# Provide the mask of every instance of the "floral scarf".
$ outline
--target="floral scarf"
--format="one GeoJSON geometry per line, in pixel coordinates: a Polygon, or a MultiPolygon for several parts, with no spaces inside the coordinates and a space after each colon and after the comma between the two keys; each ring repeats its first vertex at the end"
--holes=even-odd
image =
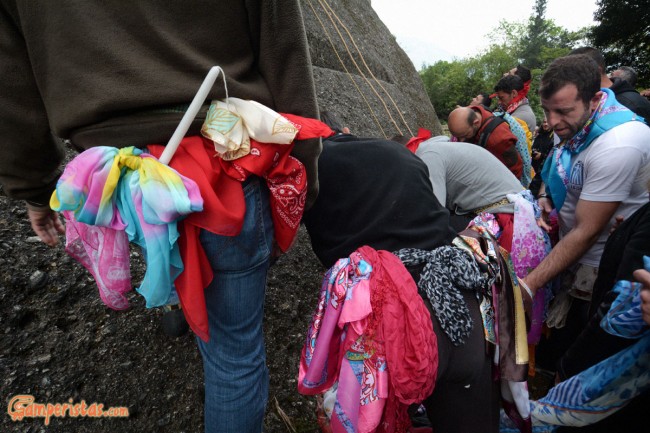
{"type": "Polygon", "coordinates": [[[556,147],[552,157],[547,158],[542,171],[542,177],[547,189],[550,193],[556,208],[561,209],[564,203],[570,176],[571,164],[571,157],[583,151],[598,137],[605,132],[619,125],[630,121],[639,120],[638,116],[617,101],[612,91],[606,88],[602,88],[603,95],[596,109],[581,130],[569,140],[565,140],[556,147]]]}
{"type": "Polygon", "coordinates": [[[332,404],[330,426],[333,433],[375,432],[380,433],[406,433],[410,426],[407,409],[410,404],[422,402],[433,391],[438,367],[437,337],[434,332],[430,315],[411,276],[397,257],[387,251],[377,251],[365,245],[352,253],[349,257],[340,259],[325,275],[317,308],[310,326],[301,355],[298,380],[298,391],[307,396],[335,390],[335,397],[328,401],[332,404]]]}

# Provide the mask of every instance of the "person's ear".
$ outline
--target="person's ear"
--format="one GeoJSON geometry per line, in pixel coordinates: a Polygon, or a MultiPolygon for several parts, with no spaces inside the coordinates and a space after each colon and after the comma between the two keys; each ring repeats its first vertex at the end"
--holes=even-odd
{"type": "Polygon", "coordinates": [[[598,91],[590,101],[590,111],[592,111],[593,112],[597,107],[603,95],[603,93],[602,91],[598,91]]]}

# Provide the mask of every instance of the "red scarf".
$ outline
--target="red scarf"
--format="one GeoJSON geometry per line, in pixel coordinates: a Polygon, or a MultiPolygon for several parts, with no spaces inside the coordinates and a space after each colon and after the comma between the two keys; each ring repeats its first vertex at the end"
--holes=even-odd
{"type": "MultiPolygon", "coordinates": [[[[194,333],[206,342],[210,339],[204,290],[214,278],[209,261],[199,241],[200,229],[224,236],[236,236],[242,229],[246,209],[241,183],[253,174],[265,179],[270,191],[270,201],[276,242],[284,252],[290,247],[297,233],[304,208],[307,189],[307,178],[304,166],[290,154],[294,144],[286,145],[260,143],[251,139],[251,153],[234,161],[227,161],[215,156],[214,144],[209,140],[200,136],[185,137],[170,162],[170,166],[197,183],[204,201],[204,211],[191,214],[178,224],[180,237],[178,242],[184,266],[184,270],[174,282],[186,318],[194,333]]],[[[331,136],[334,132],[320,121],[287,114],[281,114],[295,124],[299,131],[295,139],[300,140],[331,136]]],[[[165,148],[161,145],[149,145],[148,151],[159,158],[165,148]]]]}
{"type": "Polygon", "coordinates": [[[417,137],[413,137],[407,142],[406,146],[411,152],[415,154],[420,144],[424,141],[428,140],[432,136],[431,131],[423,128],[419,128],[417,137]]]}
{"type": "Polygon", "coordinates": [[[504,107],[506,113],[511,114],[523,103],[528,102],[527,95],[530,89],[531,79],[530,81],[525,82],[522,90],[518,92],[517,96],[513,99],[507,107],[504,107]]]}

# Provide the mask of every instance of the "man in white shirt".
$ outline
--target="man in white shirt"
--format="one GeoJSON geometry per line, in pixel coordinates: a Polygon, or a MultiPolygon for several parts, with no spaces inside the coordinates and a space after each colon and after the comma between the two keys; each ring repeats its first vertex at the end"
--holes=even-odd
{"type": "Polygon", "coordinates": [[[628,216],[648,201],[645,185],[650,177],[650,129],[635,114],[619,104],[610,89],[600,89],[600,76],[597,64],[586,55],[575,55],[554,60],[543,75],[540,88],[541,102],[549,124],[562,141],[547,161],[542,172],[544,183],[540,190],[539,205],[547,213],[555,207],[559,214],[560,240],[546,259],[524,279],[533,292],[557,276],[562,275],[561,291],[550,310],[548,324],[560,328],[566,323],[563,340],[554,344],[559,357],[564,349],[578,334],[588,319],[587,314],[591,292],[604,246],[615,215],[628,216]]]}

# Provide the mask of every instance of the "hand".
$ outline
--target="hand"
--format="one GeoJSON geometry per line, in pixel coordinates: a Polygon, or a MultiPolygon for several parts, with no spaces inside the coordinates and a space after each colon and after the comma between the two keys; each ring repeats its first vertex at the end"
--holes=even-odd
{"type": "Polygon", "coordinates": [[[553,211],[552,201],[547,197],[543,197],[538,199],[538,204],[542,212],[541,219],[540,217],[537,221],[538,226],[545,230],[546,232],[550,232],[552,228],[547,222],[549,218],[549,214],[553,211]]]}
{"type": "Polygon", "coordinates": [[[613,233],[620,225],[624,220],[624,216],[622,215],[616,215],[615,218],[615,220],[611,228],[610,229],[609,234],[613,233]]]}
{"type": "Polygon", "coordinates": [[[636,280],[643,284],[643,288],[640,294],[642,303],[641,307],[642,313],[642,317],[646,324],[650,325],[650,272],[643,269],[635,270],[633,274],[636,280]]]}
{"type": "Polygon", "coordinates": [[[57,212],[47,207],[35,207],[27,204],[27,209],[32,229],[41,240],[42,241],[49,246],[53,247],[59,242],[58,235],[65,233],[65,229],[57,212]]]}

